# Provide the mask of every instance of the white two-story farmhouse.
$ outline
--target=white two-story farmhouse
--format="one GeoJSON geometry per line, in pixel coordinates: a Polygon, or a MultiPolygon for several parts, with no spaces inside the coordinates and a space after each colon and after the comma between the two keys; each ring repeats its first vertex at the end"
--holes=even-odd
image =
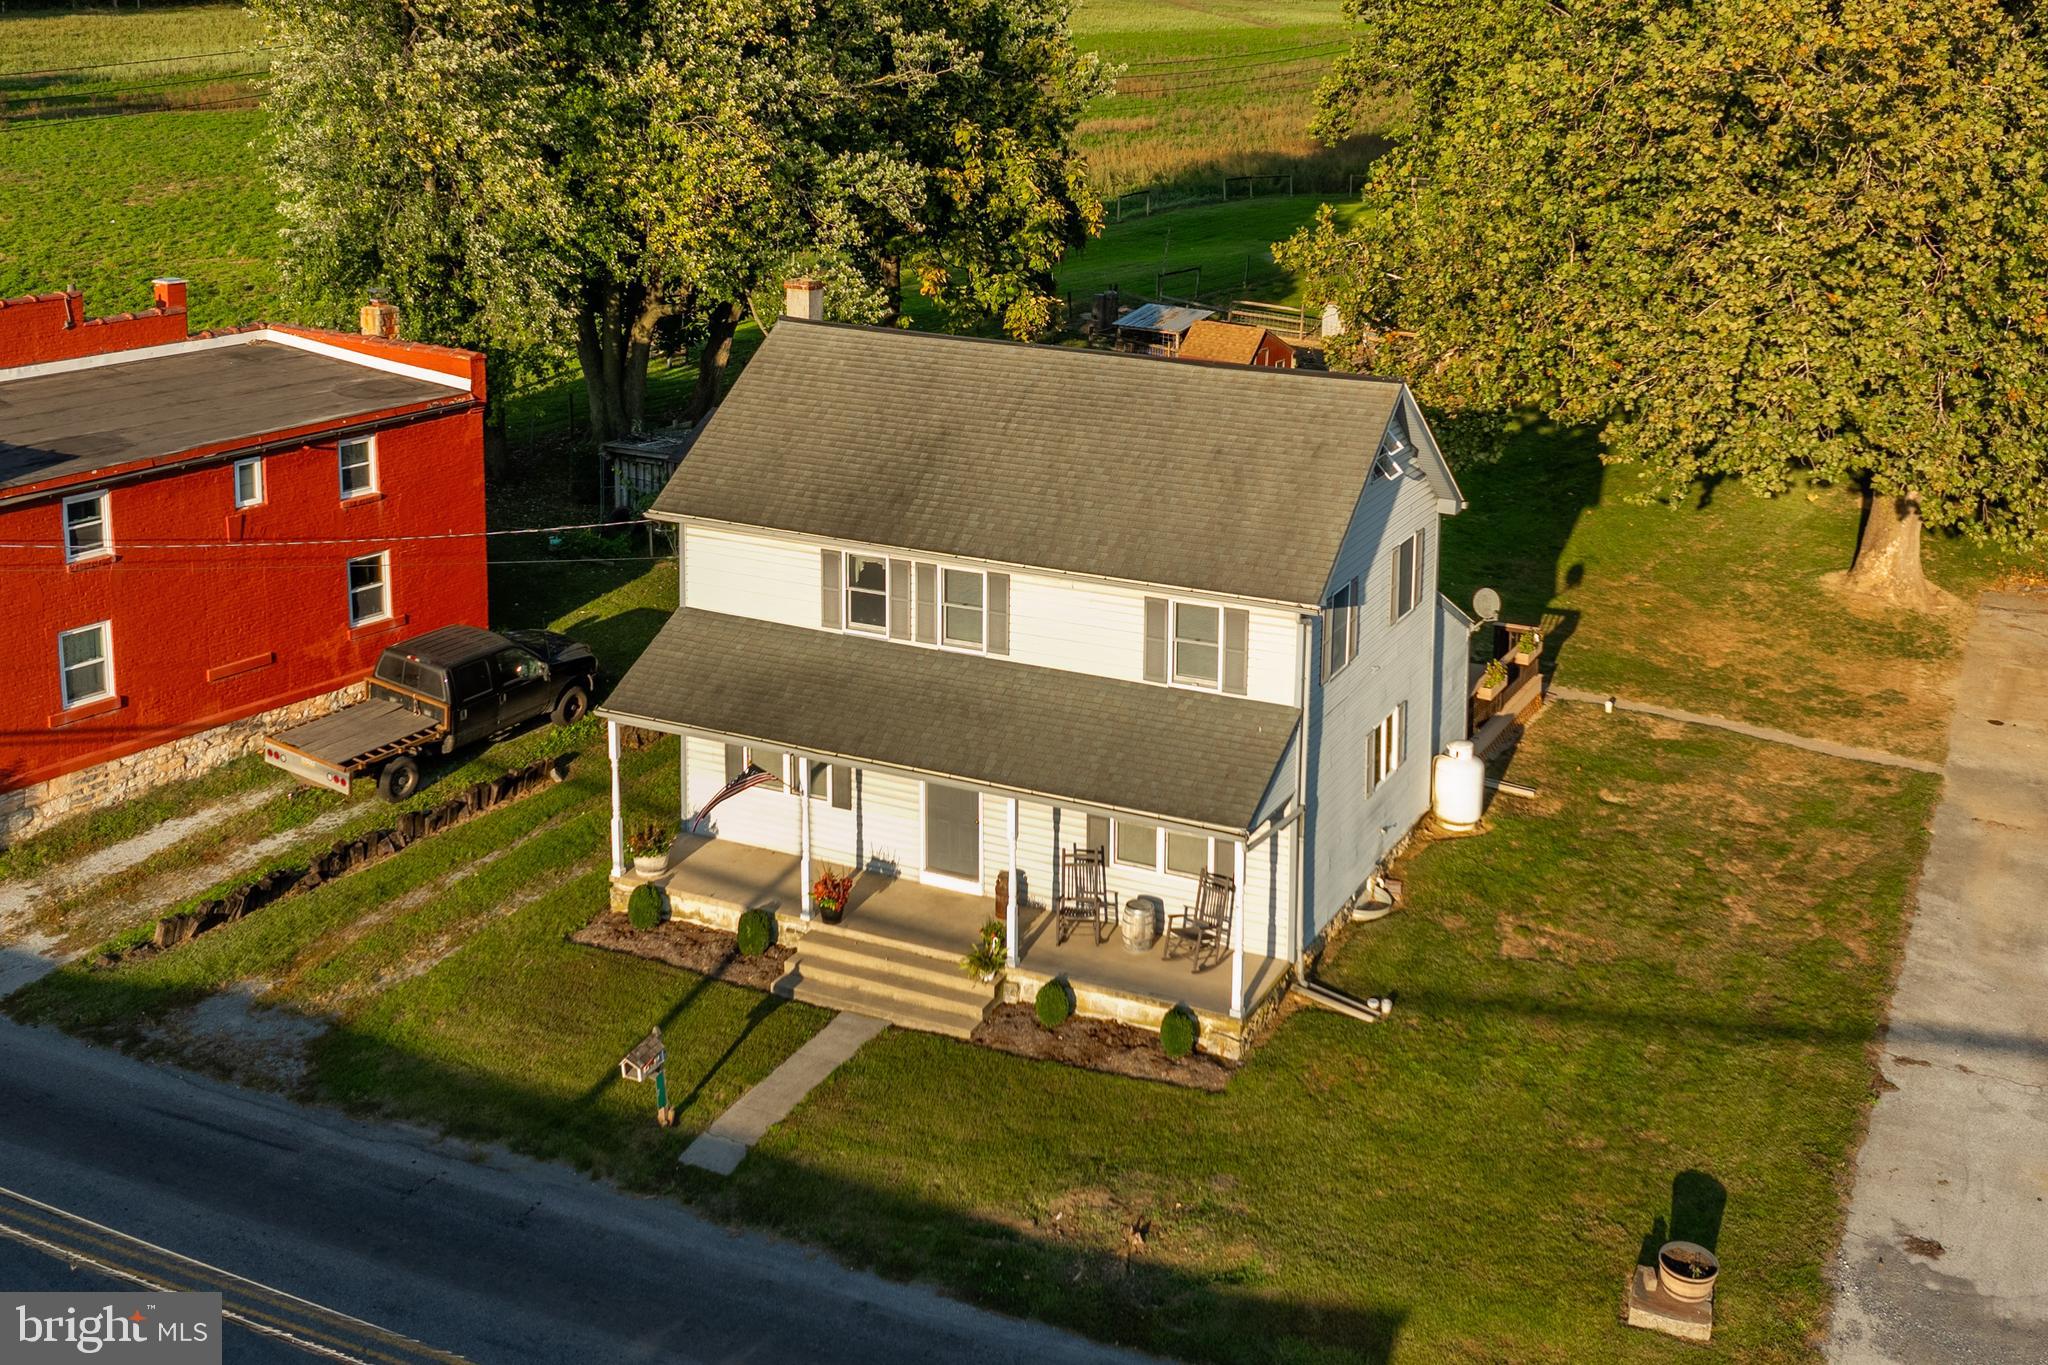
{"type": "MultiPolygon", "coordinates": [[[[680,529],[681,605],[601,711],[619,724],[680,734],[682,836],[660,876],[674,914],[729,924],[747,907],[773,907],[800,940],[790,992],[956,1033],[969,1029],[993,994],[956,967],[985,921],[1003,921],[1010,997],[1064,976],[1082,1009],[1155,1025],[1169,1004],[1195,1009],[1215,1050],[1233,1051],[1247,1015],[1277,987],[1429,805],[1431,755],[1466,732],[1467,620],[1437,593],[1439,519],[1461,509],[1461,494],[1403,383],[1317,372],[1179,363],[1132,355],[782,319],[651,510],[680,529]],[[1059,923],[1054,904],[1073,891],[1075,851],[1098,853],[1109,906],[1104,925],[1059,923]],[[1161,929],[1195,905],[1203,873],[1215,873],[1203,909],[1229,902],[1222,940],[1207,953],[1161,929]],[[820,871],[858,871],[856,888],[837,926],[814,920],[809,890],[820,871]],[[775,777],[701,811],[751,767],[775,777]],[[1123,932],[1125,907],[1157,918],[1123,932]]],[[[614,819],[613,874],[621,894],[645,878],[629,874],[614,819]]]]}

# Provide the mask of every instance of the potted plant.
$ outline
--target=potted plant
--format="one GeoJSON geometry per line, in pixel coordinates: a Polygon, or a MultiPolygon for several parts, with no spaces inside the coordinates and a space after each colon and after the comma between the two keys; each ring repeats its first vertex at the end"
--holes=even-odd
{"type": "Polygon", "coordinates": [[[1535,662],[1540,656],[1542,648],[1542,635],[1534,629],[1520,631],[1514,643],[1511,657],[1514,664],[1518,666],[1526,666],[1535,662]]]}
{"type": "Polygon", "coordinates": [[[820,872],[811,889],[811,899],[814,910],[828,925],[841,922],[854,882],[854,875],[850,873],[840,875],[826,869],[820,872]]]}
{"type": "Polygon", "coordinates": [[[1006,931],[1004,921],[990,920],[985,924],[975,945],[961,960],[962,971],[984,982],[992,982],[996,976],[1007,964],[1006,931]]]}
{"type": "Polygon", "coordinates": [[[645,877],[658,876],[667,869],[668,853],[672,840],[667,828],[658,822],[648,821],[635,827],[626,840],[627,852],[632,856],[634,872],[645,877]]]}
{"type": "Polygon", "coordinates": [[[1507,670],[1503,660],[1495,659],[1487,664],[1475,693],[1476,699],[1482,701],[1492,701],[1503,691],[1507,683],[1507,670]]]}

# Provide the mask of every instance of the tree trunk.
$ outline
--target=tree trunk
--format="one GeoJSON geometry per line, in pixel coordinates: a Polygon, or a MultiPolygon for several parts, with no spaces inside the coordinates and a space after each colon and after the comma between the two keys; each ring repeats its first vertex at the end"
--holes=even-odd
{"type": "Polygon", "coordinates": [[[725,302],[713,306],[707,317],[707,334],[699,352],[696,382],[685,419],[693,424],[708,415],[721,399],[723,371],[730,359],[733,340],[739,319],[737,303],[725,302]]]}
{"type": "Polygon", "coordinates": [[[612,515],[610,483],[601,450],[603,443],[638,430],[643,418],[647,376],[656,328],[668,307],[637,281],[603,281],[587,286],[576,320],[579,363],[589,401],[592,446],[598,449],[588,463],[595,476],[579,475],[575,482],[580,494],[598,503],[601,516],[612,515]]]}
{"type": "Polygon", "coordinates": [[[892,252],[880,259],[879,272],[884,298],[883,313],[879,320],[881,325],[896,326],[902,314],[901,258],[892,252]]]}
{"type": "Polygon", "coordinates": [[[1923,577],[1921,558],[1921,518],[1917,492],[1910,490],[1901,497],[1865,492],[1866,515],[1853,565],[1843,582],[1846,589],[1916,610],[1933,609],[1941,604],[1943,595],[1923,577]]]}

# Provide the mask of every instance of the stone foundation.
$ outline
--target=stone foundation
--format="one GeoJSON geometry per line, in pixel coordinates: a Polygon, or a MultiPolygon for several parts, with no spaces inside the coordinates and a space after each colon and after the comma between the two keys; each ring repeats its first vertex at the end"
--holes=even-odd
{"type": "Polygon", "coordinates": [[[263,735],[322,715],[366,696],[367,683],[360,683],[235,721],[111,761],[57,776],[41,783],[0,794],[0,845],[32,836],[72,816],[128,799],[171,782],[197,777],[246,754],[257,752],[263,735]]]}

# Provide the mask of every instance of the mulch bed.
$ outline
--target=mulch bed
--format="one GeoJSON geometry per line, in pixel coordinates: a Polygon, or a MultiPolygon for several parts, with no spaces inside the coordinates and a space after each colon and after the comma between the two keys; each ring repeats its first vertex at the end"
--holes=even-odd
{"type": "Polygon", "coordinates": [[[1157,1034],[1118,1022],[1072,1017],[1056,1031],[1048,1031],[1039,1024],[1032,1004],[1010,1003],[992,1007],[970,1038],[976,1044],[1022,1056],[1058,1062],[1104,1072],[1216,1092],[1223,1090],[1235,1068],[1228,1062],[1199,1052],[1178,1061],[1164,1056],[1157,1034]]]}
{"type": "Polygon", "coordinates": [[[607,910],[570,938],[573,942],[662,962],[737,985],[765,991],[783,974],[794,950],[778,943],[754,958],[740,956],[734,935],[685,921],[670,919],[650,930],[635,930],[624,915],[607,910]]]}

